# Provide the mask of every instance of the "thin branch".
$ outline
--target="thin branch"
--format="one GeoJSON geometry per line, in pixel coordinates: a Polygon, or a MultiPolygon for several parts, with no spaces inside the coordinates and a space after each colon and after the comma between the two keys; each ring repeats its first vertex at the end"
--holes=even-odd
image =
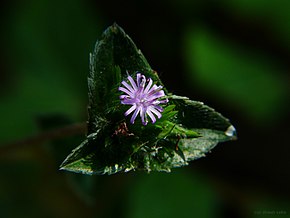
{"type": "Polygon", "coordinates": [[[47,131],[34,136],[32,136],[22,140],[1,145],[0,146],[0,155],[2,155],[9,151],[19,147],[23,148],[25,146],[33,146],[37,145],[42,144],[48,141],[67,137],[77,135],[83,135],[86,133],[87,127],[85,122],[81,123],[78,123],[47,131]]]}

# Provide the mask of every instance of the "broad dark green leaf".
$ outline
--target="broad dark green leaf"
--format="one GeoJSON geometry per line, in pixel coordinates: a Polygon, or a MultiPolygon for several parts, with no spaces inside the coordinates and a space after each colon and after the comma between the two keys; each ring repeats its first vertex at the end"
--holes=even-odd
{"type": "Polygon", "coordinates": [[[122,79],[126,78],[128,74],[134,74],[138,71],[145,75],[146,77],[150,77],[157,83],[162,84],[156,72],[152,70],[147,61],[141,52],[126,33],[115,23],[104,32],[100,40],[96,43],[94,52],[90,56],[90,74],[88,79],[89,95],[89,117],[88,134],[92,133],[96,131],[96,117],[103,113],[103,112],[112,108],[112,105],[116,105],[116,100],[119,104],[119,98],[116,98],[116,90],[122,79]]]}
{"type": "Polygon", "coordinates": [[[226,118],[201,102],[192,101],[187,98],[169,94],[165,89],[169,103],[165,107],[161,119],[157,120],[155,124],[142,125],[140,118],[132,125],[124,115],[128,105],[120,104],[118,88],[122,80],[126,80],[128,74],[135,78],[136,72],[141,72],[147,78],[151,78],[158,85],[162,84],[156,72],[151,69],[145,58],[133,42],[118,25],[114,24],[105,31],[100,39],[96,44],[94,52],[90,56],[90,72],[88,80],[89,93],[88,122],[88,136],[65,160],[61,165],[61,169],[84,174],[111,174],[122,171],[126,172],[131,170],[140,169],[147,171],[164,171],[169,172],[172,168],[187,165],[189,161],[203,156],[219,142],[235,139],[235,129],[226,118]]]}

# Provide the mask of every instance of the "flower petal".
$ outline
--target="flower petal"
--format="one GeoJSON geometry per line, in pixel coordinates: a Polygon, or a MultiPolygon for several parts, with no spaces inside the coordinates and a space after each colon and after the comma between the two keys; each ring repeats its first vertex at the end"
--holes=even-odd
{"type": "Polygon", "coordinates": [[[160,112],[156,110],[153,106],[150,106],[148,109],[156,115],[158,115],[156,116],[160,119],[162,116],[160,112]]]}
{"type": "Polygon", "coordinates": [[[157,99],[161,97],[165,96],[164,91],[162,90],[155,93],[152,93],[152,94],[148,96],[148,100],[151,101],[149,100],[157,99]]]}
{"type": "Polygon", "coordinates": [[[130,121],[133,125],[134,123],[136,118],[140,110],[140,107],[138,107],[134,112],[134,113],[131,118],[130,121]]]}
{"type": "Polygon", "coordinates": [[[145,115],[146,115],[146,109],[142,107],[141,107],[140,111],[140,115],[142,122],[143,125],[147,125],[148,122],[145,115]]]}
{"type": "Polygon", "coordinates": [[[133,97],[134,96],[133,93],[132,93],[128,90],[123,87],[119,87],[118,90],[124,92],[130,96],[133,97]]]}
{"type": "Polygon", "coordinates": [[[136,91],[138,89],[135,82],[131,76],[128,76],[128,78],[130,82],[133,87],[134,90],[136,91]]]}
{"type": "Polygon", "coordinates": [[[140,84],[140,88],[141,86],[143,91],[146,83],[146,78],[143,74],[142,77],[140,84]]]}
{"type": "Polygon", "coordinates": [[[155,83],[148,92],[148,94],[149,94],[158,88],[158,87],[155,83]]]}
{"type": "Polygon", "coordinates": [[[139,87],[141,82],[141,77],[142,77],[140,73],[138,73],[137,76],[137,87],[139,87]]]}
{"type": "Polygon", "coordinates": [[[164,104],[169,102],[169,100],[167,99],[163,99],[165,100],[161,100],[160,99],[159,104],[164,104]]]}
{"type": "Polygon", "coordinates": [[[161,106],[157,105],[153,106],[160,112],[163,112],[164,110],[161,106]]]}
{"type": "Polygon", "coordinates": [[[151,78],[149,78],[149,82],[144,91],[144,94],[147,94],[149,90],[152,85],[153,82],[151,78]]]}
{"type": "Polygon", "coordinates": [[[131,92],[134,93],[134,90],[133,89],[127,82],[123,81],[122,80],[122,84],[131,92]]]}
{"type": "Polygon", "coordinates": [[[148,114],[152,121],[152,123],[155,123],[156,122],[156,118],[155,117],[150,110],[148,110],[148,108],[146,113],[148,114]]]}
{"type": "Polygon", "coordinates": [[[130,96],[126,95],[122,95],[118,97],[122,100],[125,99],[129,97],[130,99],[130,96]]]}
{"type": "Polygon", "coordinates": [[[121,104],[130,105],[132,105],[136,103],[136,100],[134,99],[123,99],[122,101],[121,99],[121,104]]]}
{"type": "Polygon", "coordinates": [[[126,116],[127,116],[131,113],[136,109],[136,104],[135,104],[123,114],[126,116]]]}

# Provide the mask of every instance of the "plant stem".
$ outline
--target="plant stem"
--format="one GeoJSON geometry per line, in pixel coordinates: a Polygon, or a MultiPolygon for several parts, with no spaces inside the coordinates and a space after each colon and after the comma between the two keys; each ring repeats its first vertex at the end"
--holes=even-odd
{"type": "Polygon", "coordinates": [[[0,145],[0,156],[10,151],[20,147],[23,148],[23,146],[33,146],[45,143],[46,142],[51,140],[63,138],[76,135],[83,135],[86,133],[87,127],[85,122],[81,123],[77,123],[59,128],[55,129],[54,129],[40,133],[37,135],[26,138],[18,141],[0,145]]]}

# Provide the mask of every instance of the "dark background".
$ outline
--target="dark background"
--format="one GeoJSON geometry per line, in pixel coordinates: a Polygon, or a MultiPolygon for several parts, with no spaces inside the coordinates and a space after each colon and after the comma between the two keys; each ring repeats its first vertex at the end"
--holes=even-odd
{"type": "Polygon", "coordinates": [[[215,1],[211,0],[147,1],[107,1],[77,0],[65,1],[7,0],[1,3],[0,14],[0,46],[0,193],[0,217],[7,217],[166,217],[290,217],[290,148],[288,140],[289,129],[290,10],[290,0],[227,0],[215,1]],[[133,172],[107,176],[87,176],[58,171],[58,166],[70,151],[79,144],[84,137],[82,128],[78,128],[56,135],[54,129],[86,121],[88,57],[102,31],[116,21],[127,33],[142,51],[154,70],[158,72],[167,89],[179,95],[184,95],[203,102],[230,118],[238,133],[238,141],[220,144],[206,157],[190,163],[188,167],[173,169],[172,173],[155,173],[133,172]]]}

